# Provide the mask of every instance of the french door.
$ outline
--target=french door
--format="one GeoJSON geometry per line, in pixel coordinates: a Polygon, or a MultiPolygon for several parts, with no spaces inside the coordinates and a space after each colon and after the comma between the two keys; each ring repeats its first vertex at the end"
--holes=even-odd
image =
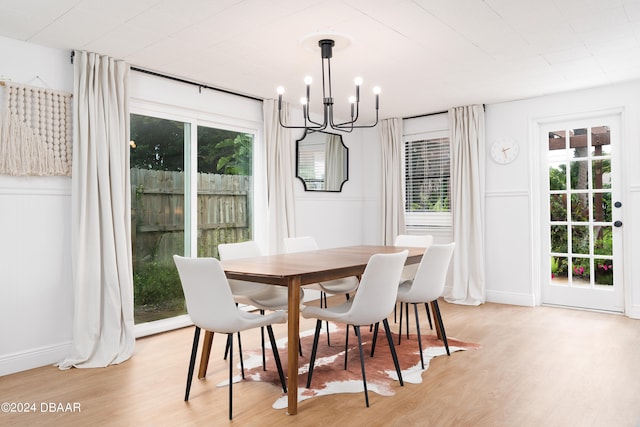
{"type": "Polygon", "coordinates": [[[542,164],[546,178],[541,206],[543,255],[542,303],[583,308],[620,312],[624,311],[622,281],[622,217],[623,201],[621,200],[619,158],[620,130],[620,116],[612,115],[572,121],[541,124],[541,142],[546,148],[542,164]]]}

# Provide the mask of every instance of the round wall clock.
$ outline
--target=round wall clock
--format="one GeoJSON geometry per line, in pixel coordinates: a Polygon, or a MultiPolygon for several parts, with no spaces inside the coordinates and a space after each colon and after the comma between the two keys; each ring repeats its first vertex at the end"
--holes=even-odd
{"type": "Polygon", "coordinates": [[[493,160],[497,163],[502,164],[506,164],[510,163],[515,160],[519,152],[519,146],[514,140],[510,139],[503,139],[493,143],[491,146],[490,153],[493,160]]]}

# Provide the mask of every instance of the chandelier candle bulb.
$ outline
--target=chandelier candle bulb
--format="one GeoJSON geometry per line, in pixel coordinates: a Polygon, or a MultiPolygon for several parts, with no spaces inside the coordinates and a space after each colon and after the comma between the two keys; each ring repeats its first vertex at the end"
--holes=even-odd
{"type": "Polygon", "coordinates": [[[278,110],[281,111],[282,98],[283,92],[284,94],[284,89],[282,86],[278,86],[277,88],[278,98],[278,110]]]}
{"type": "Polygon", "coordinates": [[[355,114],[355,105],[356,99],[354,96],[350,96],[352,97],[349,97],[349,101],[351,106],[351,117],[353,118],[355,114]]]}
{"type": "Polygon", "coordinates": [[[373,89],[373,91],[375,95],[375,106],[376,112],[379,108],[379,95],[381,91],[380,87],[376,86],[373,89]]]}
{"type": "Polygon", "coordinates": [[[304,82],[306,86],[306,102],[307,106],[310,98],[310,88],[312,81],[312,77],[310,76],[306,76],[304,80],[304,82]]]}
{"type": "Polygon", "coordinates": [[[356,102],[359,102],[360,100],[360,86],[362,85],[363,81],[361,77],[357,77],[355,78],[356,92],[356,102]]]}

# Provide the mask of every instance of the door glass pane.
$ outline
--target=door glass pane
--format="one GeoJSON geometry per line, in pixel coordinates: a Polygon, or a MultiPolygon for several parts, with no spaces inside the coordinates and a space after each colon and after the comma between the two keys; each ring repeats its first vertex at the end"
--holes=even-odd
{"type": "Polygon", "coordinates": [[[587,193],[581,193],[575,194],[575,193],[571,195],[571,220],[575,222],[584,222],[588,221],[589,217],[589,201],[587,193]]]}
{"type": "Polygon", "coordinates": [[[551,278],[554,284],[567,284],[568,270],[568,257],[562,257],[552,256],[551,259],[551,278]]]}
{"type": "Polygon", "coordinates": [[[611,226],[595,226],[594,229],[594,253],[597,255],[613,255],[613,243],[612,239],[613,235],[612,233],[613,229],[611,226]]]}
{"type": "Polygon", "coordinates": [[[566,150],[566,130],[558,130],[556,131],[551,131],[548,136],[549,142],[549,147],[550,161],[552,161],[553,156],[556,156],[552,153],[556,153],[560,150],[566,150]]]}
{"type": "Polygon", "coordinates": [[[589,258],[572,258],[572,283],[575,285],[590,285],[590,262],[589,258]]]}
{"type": "Polygon", "coordinates": [[[600,285],[613,286],[613,260],[609,259],[600,259],[596,258],[594,261],[595,271],[595,284],[600,285]]]}
{"type": "Polygon", "coordinates": [[[253,184],[252,164],[253,136],[254,135],[202,126],[198,126],[198,146],[197,150],[198,164],[198,256],[218,257],[217,246],[221,243],[230,243],[252,240],[253,184]]]}
{"type": "Polygon", "coordinates": [[[566,163],[554,163],[550,164],[549,171],[549,185],[551,191],[566,190],[567,187],[566,182],[566,163]]]}
{"type": "Polygon", "coordinates": [[[596,160],[592,161],[592,187],[594,190],[605,189],[611,189],[611,177],[610,160],[606,159],[604,160],[596,160]]]}
{"type": "Polygon", "coordinates": [[[606,126],[598,126],[591,129],[592,135],[592,142],[591,142],[593,149],[592,154],[594,157],[601,156],[610,155],[611,153],[610,132],[610,128],[606,126]]]}
{"type": "Polygon", "coordinates": [[[551,225],[550,229],[551,231],[551,252],[556,253],[568,253],[568,246],[567,231],[568,227],[565,225],[551,225]]]}
{"type": "Polygon", "coordinates": [[[550,216],[551,221],[567,221],[567,199],[566,194],[550,194],[550,216]]]}
{"type": "Polygon", "coordinates": [[[172,258],[173,254],[184,254],[184,157],[185,135],[188,125],[181,122],[132,114],[130,125],[130,155],[132,219],[132,255],[134,279],[134,301],[135,323],[141,323],[175,316],[186,313],[181,284],[172,258]]]}
{"type": "Polygon", "coordinates": [[[572,161],[570,164],[570,175],[571,189],[576,190],[584,190],[588,189],[588,162],[585,160],[581,161],[572,161]]]}
{"type": "Polygon", "coordinates": [[[577,226],[575,225],[571,227],[572,231],[572,253],[577,254],[582,254],[589,255],[590,252],[589,247],[589,226],[577,226]]]}
{"type": "Polygon", "coordinates": [[[593,220],[596,222],[612,222],[611,197],[611,193],[594,193],[592,197],[593,214],[593,220]]]}
{"type": "Polygon", "coordinates": [[[586,158],[588,153],[587,128],[581,128],[579,129],[575,129],[571,132],[569,144],[570,154],[570,158],[586,158]]]}

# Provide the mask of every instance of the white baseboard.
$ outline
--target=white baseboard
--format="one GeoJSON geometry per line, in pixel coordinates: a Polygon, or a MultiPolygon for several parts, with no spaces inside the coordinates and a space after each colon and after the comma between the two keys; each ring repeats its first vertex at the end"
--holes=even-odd
{"type": "Polygon", "coordinates": [[[486,290],[486,302],[505,304],[531,307],[535,306],[535,299],[534,295],[500,291],[486,290]]]}
{"type": "MultiPolygon", "coordinates": [[[[532,307],[536,305],[534,296],[529,294],[524,294],[500,291],[486,290],[486,302],[532,307]]],[[[451,292],[451,286],[446,286],[443,295],[449,295],[451,292]]]]}
{"type": "Polygon", "coordinates": [[[624,313],[630,318],[635,319],[640,319],[640,305],[632,305],[628,313],[624,313]]]}
{"type": "Polygon", "coordinates": [[[57,363],[61,361],[68,356],[71,350],[71,342],[42,347],[21,352],[13,353],[5,355],[0,355],[0,376],[6,375],[57,363]]]}

